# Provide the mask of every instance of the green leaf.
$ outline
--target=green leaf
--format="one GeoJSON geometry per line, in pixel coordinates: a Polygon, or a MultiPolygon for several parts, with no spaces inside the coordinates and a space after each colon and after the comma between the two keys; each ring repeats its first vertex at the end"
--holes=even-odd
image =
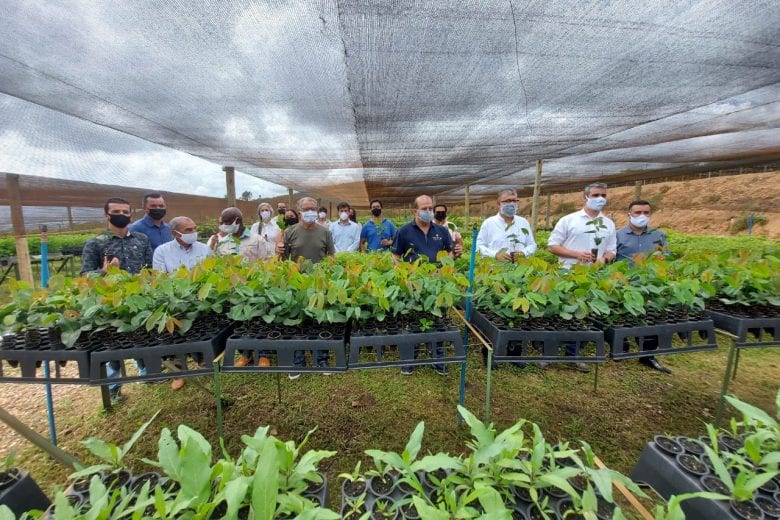
{"type": "Polygon", "coordinates": [[[447,512],[433,507],[427,504],[423,499],[416,495],[412,497],[414,505],[421,519],[426,520],[449,520],[451,516],[447,512]]]}
{"type": "Polygon", "coordinates": [[[228,520],[236,520],[238,512],[246,496],[249,485],[248,479],[244,477],[240,477],[230,481],[225,486],[224,491],[224,495],[227,506],[227,514],[225,518],[228,520]]]}
{"type": "Polygon", "coordinates": [[[97,438],[89,438],[81,442],[92,454],[108,463],[117,466],[121,461],[120,448],[116,445],[97,438]]]}
{"type": "Polygon", "coordinates": [[[260,520],[271,520],[275,517],[278,488],[279,461],[277,457],[277,452],[274,439],[269,438],[265,440],[263,448],[260,455],[260,460],[253,479],[253,485],[251,503],[254,514],[253,518],[260,520]]]}
{"type": "Polygon", "coordinates": [[[181,461],[179,458],[179,448],[170,431],[167,427],[162,429],[158,443],[158,460],[160,466],[168,477],[178,482],[181,478],[181,461]]]}
{"type": "Polygon", "coordinates": [[[424,430],[424,421],[420,421],[411,435],[405,447],[402,457],[406,464],[410,464],[416,458],[421,446],[424,430]]]}
{"type": "Polygon", "coordinates": [[[766,412],[754,406],[744,402],[732,396],[725,396],[726,400],[743,414],[746,420],[753,421],[757,421],[768,427],[777,427],[777,422],[769,416],[766,412]]]}
{"type": "Polygon", "coordinates": [[[181,485],[180,494],[185,498],[197,498],[201,500],[208,500],[210,491],[211,455],[211,446],[202,436],[202,435],[186,425],[179,425],[177,433],[182,446],[179,455],[181,462],[181,473],[179,481],[181,485]]]}
{"type": "Polygon", "coordinates": [[[122,447],[122,456],[128,453],[128,452],[132,447],[138,439],[159,414],[160,414],[161,410],[158,410],[147,422],[142,425],[122,447]]]}

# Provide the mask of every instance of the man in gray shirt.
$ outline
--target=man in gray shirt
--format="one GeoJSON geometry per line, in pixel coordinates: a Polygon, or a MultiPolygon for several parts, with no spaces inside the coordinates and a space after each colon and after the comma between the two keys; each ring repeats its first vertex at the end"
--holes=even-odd
{"type": "MultiPolygon", "coordinates": [[[[662,231],[648,227],[652,210],[649,202],[645,200],[636,200],[630,203],[628,210],[629,224],[616,232],[617,238],[617,249],[616,260],[623,260],[633,263],[633,256],[640,253],[648,255],[656,251],[668,253],[668,247],[666,235],[662,231]]],[[[640,362],[656,370],[671,374],[670,370],[659,363],[654,356],[648,356],[639,359],[640,362]]],[[[658,337],[645,337],[642,346],[642,351],[654,350],[658,348],[658,337]]],[[[628,344],[624,344],[624,349],[628,348],[628,344]]]]}

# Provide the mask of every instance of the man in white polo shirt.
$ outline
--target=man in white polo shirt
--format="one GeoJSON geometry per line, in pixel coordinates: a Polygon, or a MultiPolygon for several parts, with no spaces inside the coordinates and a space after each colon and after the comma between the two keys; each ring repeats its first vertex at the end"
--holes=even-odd
{"type": "MultiPolygon", "coordinates": [[[[556,224],[548,240],[548,247],[549,251],[559,257],[562,267],[569,268],[577,263],[584,264],[597,262],[602,263],[613,260],[616,255],[617,246],[616,239],[616,229],[613,221],[601,212],[607,201],[607,185],[603,183],[592,183],[584,188],[584,205],[582,209],[561,218],[556,224]]],[[[566,347],[567,355],[576,355],[576,347],[574,343],[568,343],[566,347]]],[[[576,363],[575,368],[582,372],[590,372],[589,367],[584,363],[576,363]]]]}
{"type": "Polygon", "coordinates": [[[617,249],[616,234],[616,229],[613,221],[601,212],[607,201],[607,185],[603,183],[593,183],[584,188],[584,199],[585,203],[582,209],[561,218],[556,224],[548,240],[548,247],[549,251],[559,257],[563,267],[568,268],[575,264],[580,263],[608,262],[615,258],[617,249]],[[597,250],[596,256],[592,253],[597,250]]]}

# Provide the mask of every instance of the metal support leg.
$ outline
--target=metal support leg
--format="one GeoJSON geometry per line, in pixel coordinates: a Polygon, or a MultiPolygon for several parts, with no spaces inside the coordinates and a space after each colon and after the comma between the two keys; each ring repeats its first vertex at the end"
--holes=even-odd
{"type": "MultiPolygon", "coordinates": [[[[112,410],[111,398],[108,385],[101,385],[100,387],[102,404],[103,404],[104,411],[109,412],[112,410]]],[[[100,377],[103,381],[107,378],[106,369],[105,363],[101,363],[100,368],[100,377]]]]}
{"type": "Polygon", "coordinates": [[[276,374],[277,390],[277,401],[280,406],[282,401],[281,398],[281,374],[277,372],[276,374]]]}
{"type": "Polygon", "coordinates": [[[594,393],[596,393],[598,389],[599,369],[599,365],[600,364],[596,363],[594,369],[594,385],[593,389],[594,393]]]}
{"type": "Polygon", "coordinates": [[[486,392],[486,396],[484,418],[483,422],[489,423],[491,415],[491,394],[492,378],[493,356],[493,349],[489,347],[487,355],[487,373],[486,392]]]}
{"type": "Polygon", "coordinates": [[[16,418],[0,407],[0,419],[16,432],[44,451],[61,464],[69,468],[78,469],[84,465],[77,459],[56,446],[34,431],[29,428],[16,418]]]}
{"type": "Polygon", "coordinates": [[[732,381],[736,379],[736,377],[738,369],[739,362],[741,349],[737,347],[734,348],[736,348],[736,352],[734,364],[733,371],[731,378],[732,381]]]}
{"type": "Polygon", "coordinates": [[[224,444],[223,417],[222,404],[221,388],[220,365],[218,359],[213,360],[214,386],[214,394],[216,402],[217,414],[217,426],[218,436],[221,445],[224,444]]]}
{"type": "Polygon", "coordinates": [[[735,340],[733,340],[729,351],[726,370],[724,375],[723,382],[717,406],[715,426],[719,427],[723,412],[724,404],[725,400],[724,397],[728,391],[731,376],[734,366],[735,359],[738,348],[735,340]]]}

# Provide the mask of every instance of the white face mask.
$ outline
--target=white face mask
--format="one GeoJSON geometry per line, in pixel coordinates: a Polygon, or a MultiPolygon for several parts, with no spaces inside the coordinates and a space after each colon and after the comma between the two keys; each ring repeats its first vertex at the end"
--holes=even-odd
{"type": "Polygon", "coordinates": [[[317,213],[314,209],[309,211],[303,211],[302,214],[303,221],[307,223],[312,223],[316,222],[317,217],[317,213]]]}
{"type": "Polygon", "coordinates": [[[318,215],[320,219],[325,219],[327,217],[327,213],[325,212],[319,212],[318,215]]]}
{"type": "Polygon", "coordinates": [[[219,225],[219,230],[224,233],[227,234],[234,234],[238,231],[240,226],[239,225],[236,220],[231,224],[223,224],[219,225]]]}
{"type": "Polygon", "coordinates": [[[607,201],[605,197],[596,197],[592,198],[588,198],[586,202],[587,207],[592,210],[597,211],[601,211],[605,206],[607,201]]]}
{"type": "Polygon", "coordinates": [[[644,228],[648,225],[650,218],[646,215],[640,215],[638,216],[630,216],[630,221],[632,225],[638,228],[644,228]]]}
{"type": "Polygon", "coordinates": [[[179,233],[181,241],[187,244],[191,245],[198,241],[198,234],[197,232],[193,232],[191,233],[187,233],[185,234],[179,233]]]}
{"type": "Polygon", "coordinates": [[[345,221],[349,219],[349,216],[348,212],[343,211],[339,213],[339,218],[343,221],[345,221]]]}
{"type": "Polygon", "coordinates": [[[271,213],[271,212],[267,210],[263,210],[260,214],[261,218],[263,221],[267,221],[270,219],[271,213]]]}

